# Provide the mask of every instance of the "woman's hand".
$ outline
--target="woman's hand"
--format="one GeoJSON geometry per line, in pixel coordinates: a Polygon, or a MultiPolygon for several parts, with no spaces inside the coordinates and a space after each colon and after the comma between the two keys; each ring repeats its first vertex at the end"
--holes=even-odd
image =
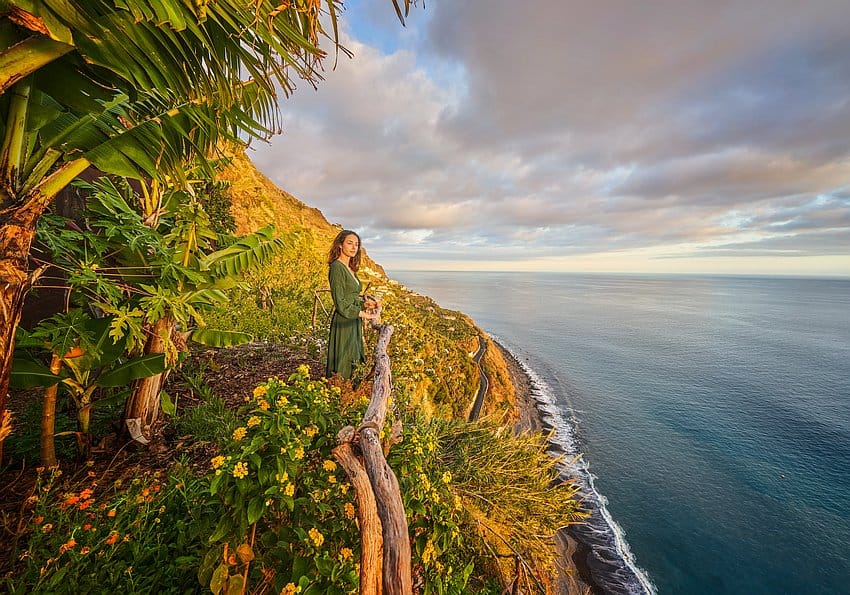
{"type": "Polygon", "coordinates": [[[364,308],[368,310],[373,310],[379,307],[379,303],[376,299],[371,296],[365,296],[364,308]]]}

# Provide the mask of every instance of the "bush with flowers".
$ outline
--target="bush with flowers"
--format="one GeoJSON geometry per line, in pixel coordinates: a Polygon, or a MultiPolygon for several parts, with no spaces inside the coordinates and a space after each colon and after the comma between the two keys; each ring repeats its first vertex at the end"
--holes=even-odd
{"type": "MultiPolygon", "coordinates": [[[[361,419],[367,400],[322,380],[310,380],[305,366],[284,381],[275,377],[255,389],[241,415],[243,423],[234,430],[230,442],[210,461],[209,494],[221,502],[223,511],[198,574],[200,581],[216,593],[246,588],[248,592],[301,593],[356,593],[359,582],[360,535],[355,520],[354,494],[343,471],[332,458],[338,430],[361,419]]],[[[403,441],[390,449],[389,463],[397,472],[414,546],[412,563],[417,593],[463,593],[482,556],[480,539],[467,542],[469,523],[459,497],[453,490],[452,473],[437,455],[428,421],[407,426],[403,441]]],[[[497,583],[479,572],[476,582],[497,589],[497,583]]]]}
{"type": "Polygon", "coordinates": [[[208,489],[210,499],[220,503],[222,514],[208,541],[212,544],[205,556],[198,573],[200,581],[215,593],[245,587],[251,592],[348,593],[358,584],[358,533],[354,518],[353,496],[343,472],[334,461],[331,451],[336,443],[336,432],[363,411],[356,410],[364,403],[345,403],[340,389],[323,380],[313,382],[305,365],[287,379],[272,378],[255,389],[240,413],[241,424],[233,432],[230,440],[210,462],[208,489]]]}
{"type": "Polygon", "coordinates": [[[117,479],[105,481],[93,471],[66,479],[59,469],[39,469],[33,492],[24,505],[28,507],[27,543],[16,552],[19,563],[16,572],[2,579],[0,591],[12,593],[140,593],[144,592],[181,593],[196,589],[195,570],[203,534],[208,533],[213,512],[200,497],[202,483],[190,473],[186,465],[176,464],[167,477],[157,472],[143,478],[128,473],[117,479]]]}

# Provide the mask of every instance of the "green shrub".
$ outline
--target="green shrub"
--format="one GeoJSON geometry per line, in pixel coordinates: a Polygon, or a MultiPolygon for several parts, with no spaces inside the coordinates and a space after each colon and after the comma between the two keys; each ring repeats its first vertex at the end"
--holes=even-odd
{"type": "Polygon", "coordinates": [[[275,593],[300,587],[302,593],[346,593],[356,589],[358,578],[353,496],[331,453],[337,431],[347,424],[342,415],[355,412],[341,403],[339,388],[329,386],[326,381],[310,381],[307,366],[302,366],[286,382],[273,378],[257,387],[242,413],[243,424],[236,428],[220,454],[211,460],[208,498],[223,509],[219,521],[208,541],[214,545],[207,553],[199,571],[200,580],[214,591],[237,588],[247,574],[251,592],[272,587],[275,593]]]}
{"type": "Polygon", "coordinates": [[[181,593],[197,591],[196,572],[201,535],[209,532],[209,522],[214,516],[199,495],[202,486],[183,465],[178,464],[166,477],[157,472],[147,476],[116,480],[108,486],[100,485],[93,471],[81,481],[61,482],[61,470],[39,471],[34,492],[27,502],[32,508],[28,524],[30,532],[26,548],[20,555],[20,569],[14,576],[6,577],[4,588],[11,593],[181,593]]]}

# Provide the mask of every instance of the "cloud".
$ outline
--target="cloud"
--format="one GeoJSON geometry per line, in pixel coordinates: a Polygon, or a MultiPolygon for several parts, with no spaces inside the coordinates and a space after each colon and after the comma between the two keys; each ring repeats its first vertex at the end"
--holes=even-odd
{"type": "Polygon", "coordinates": [[[818,0],[803,5],[787,0],[711,3],[664,0],[650,5],[623,0],[601,3],[543,0],[525,6],[498,0],[435,3],[414,11],[402,29],[384,0],[355,0],[343,20],[342,42],[356,54],[353,60],[342,59],[316,91],[300,88],[284,108],[285,135],[255,149],[251,158],[276,183],[344,225],[363,230],[375,258],[401,263],[415,259],[515,261],[633,251],[690,255],[702,250],[747,256],[784,250],[811,256],[835,254],[845,248],[850,206],[846,197],[850,170],[850,31],[845,2],[818,0]]]}

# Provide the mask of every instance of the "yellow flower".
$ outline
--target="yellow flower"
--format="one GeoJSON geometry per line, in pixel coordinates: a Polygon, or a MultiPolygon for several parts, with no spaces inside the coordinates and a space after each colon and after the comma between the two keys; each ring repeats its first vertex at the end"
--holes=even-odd
{"type": "Polygon", "coordinates": [[[442,479],[443,483],[448,484],[451,482],[452,478],[451,474],[448,470],[442,475],[442,479]]]}
{"type": "Polygon", "coordinates": [[[282,475],[278,474],[277,476],[276,474],[276,480],[282,483],[286,482],[288,479],[288,474],[285,470],[282,475]]]}
{"type": "Polygon", "coordinates": [[[289,496],[293,496],[295,489],[295,488],[294,484],[290,483],[286,486],[285,491],[285,495],[289,496]]]}
{"type": "Polygon", "coordinates": [[[336,483],[336,477],[332,475],[328,477],[328,482],[331,483],[336,483]]]}
{"type": "Polygon", "coordinates": [[[211,465],[213,469],[217,469],[224,463],[225,459],[223,456],[215,456],[211,461],[211,465]]]}
{"type": "Polygon", "coordinates": [[[256,387],[253,392],[253,396],[256,398],[263,397],[261,396],[267,395],[266,394],[268,390],[266,386],[261,385],[256,387]]]}
{"type": "Polygon", "coordinates": [[[309,375],[310,370],[308,366],[305,364],[301,364],[297,369],[298,374],[309,375]]]}
{"type": "Polygon", "coordinates": [[[256,416],[252,416],[247,422],[247,427],[252,427],[260,424],[260,418],[256,416]]]}
{"type": "Polygon", "coordinates": [[[347,560],[351,559],[353,554],[352,550],[346,547],[343,547],[340,551],[340,556],[343,560],[347,560]]]}
{"type": "Polygon", "coordinates": [[[332,472],[336,470],[337,466],[335,462],[331,460],[325,460],[323,463],[323,468],[325,471],[332,472]]]}
{"type": "Polygon", "coordinates": [[[316,547],[320,547],[324,541],[324,537],[321,532],[314,528],[311,528],[308,532],[309,535],[316,547]]]}
{"type": "Polygon", "coordinates": [[[456,495],[454,497],[454,508],[459,511],[462,507],[462,501],[460,497],[456,495]]]}
{"type": "Polygon", "coordinates": [[[303,458],[304,454],[304,448],[301,446],[299,446],[293,455],[295,460],[299,460],[303,458]]]}
{"type": "Polygon", "coordinates": [[[435,551],[433,543],[429,539],[422,554],[422,563],[427,564],[435,558],[435,551]]]}
{"type": "Polygon", "coordinates": [[[233,431],[232,438],[235,441],[239,441],[243,439],[247,433],[247,428],[243,426],[240,426],[233,431]]]}
{"type": "Polygon", "coordinates": [[[276,404],[278,408],[283,408],[287,403],[288,405],[288,400],[286,396],[282,395],[277,399],[276,404]]]}
{"type": "Polygon", "coordinates": [[[293,595],[302,591],[302,587],[298,586],[291,582],[286,584],[284,588],[281,590],[280,595],[293,595]]]}
{"type": "Polygon", "coordinates": [[[310,427],[305,428],[305,434],[309,437],[311,438],[316,435],[316,434],[318,430],[313,426],[308,426],[310,427]]]}
{"type": "Polygon", "coordinates": [[[259,399],[258,404],[258,405],[261,409],[265,411],[269,409],[270,407],[269,403],[264,399],[259,399]]]}
{"type": "Polygon", "coordinates": [[[340,489],[342,493],[342,494],[346,494],[348,490],[348,485],[346,484],[340,484],[340,489]]]}
{"type": "Polygon", "coordinates": [[[233,473],[234,478],[245,478],[248,474],[248,470],[247,463],[240,461],[235,466],[233,473]]]}
{"type": "Polygon", "coordinates": [[[344,512],[345,516],[349,519],[354,519],[355,515],[355,510],[353,504],[347,501],[344,505],[344,512]]]}

